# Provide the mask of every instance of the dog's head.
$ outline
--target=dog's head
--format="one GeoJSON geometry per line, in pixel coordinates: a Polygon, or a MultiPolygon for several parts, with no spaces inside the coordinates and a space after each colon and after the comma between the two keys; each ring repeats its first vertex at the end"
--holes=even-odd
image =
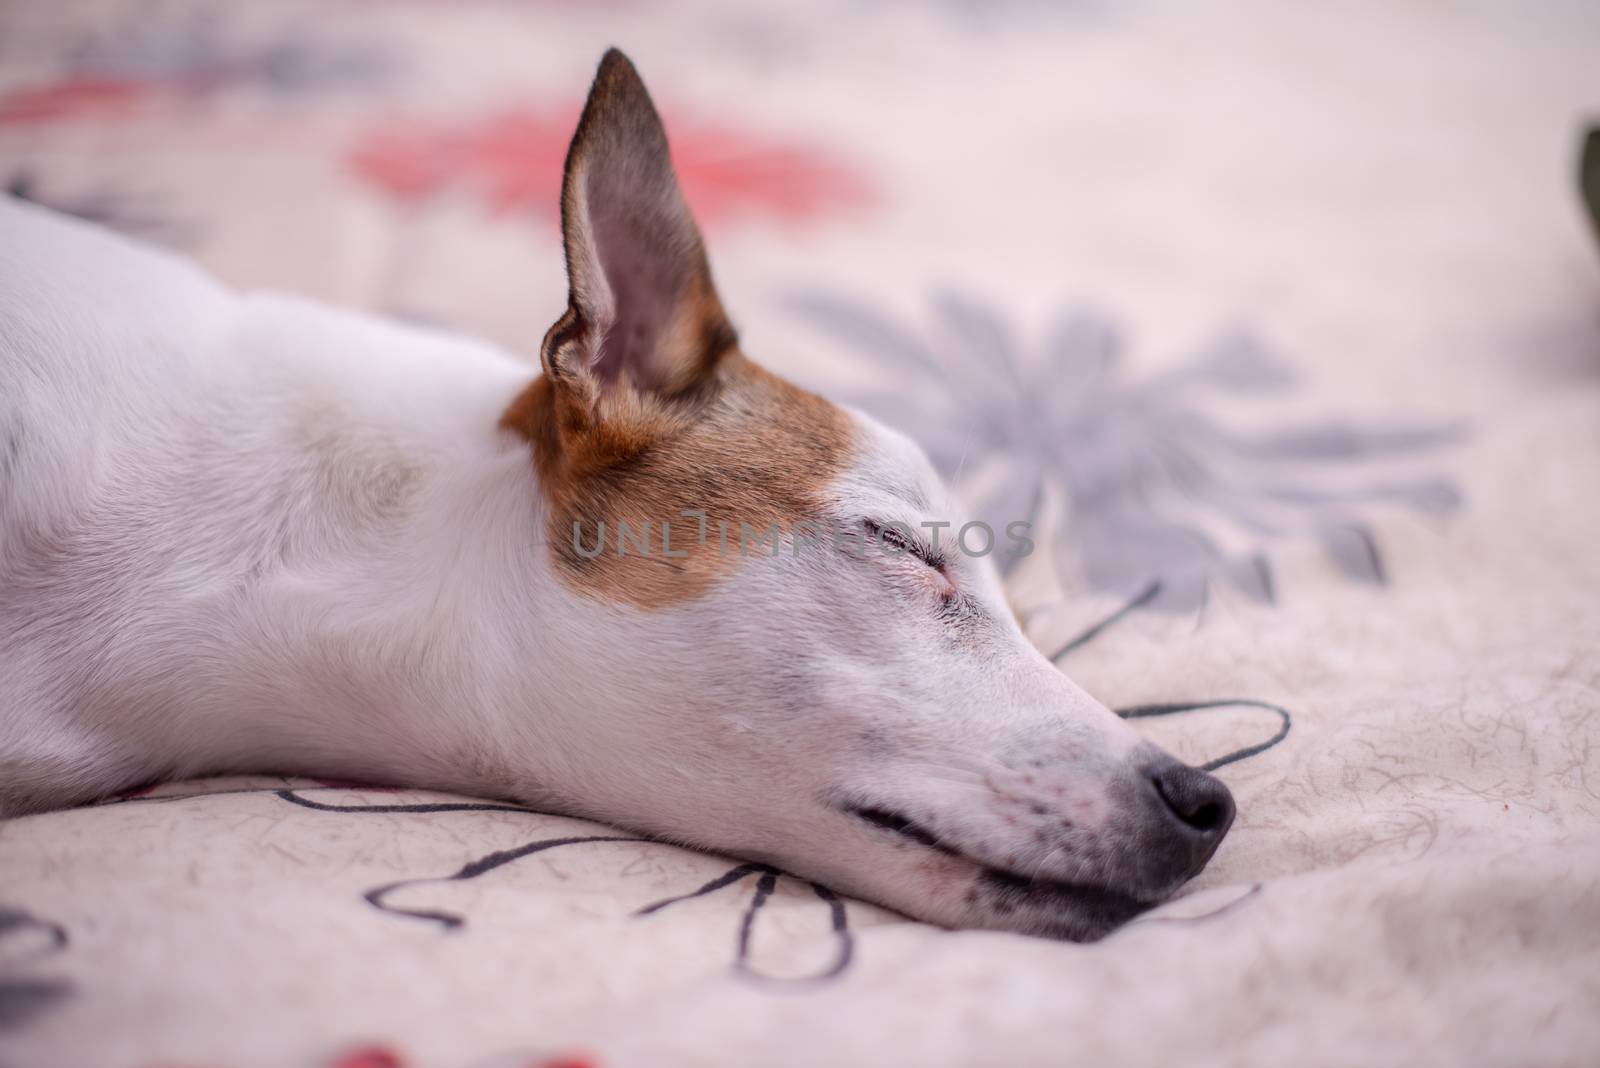
{"type": "Polygon", "coordinates": [[[615,50],[604,58],[568,156],[561,204],[570,306],[542,343],[543,375],[506,414],[505,425],[529,439],[538,471],[549,557],[569,606],[570,631],[541,636],[542,652],[574,680],[566,729],[545,731],[544,781],[528,791],[596,816],[694,844],[760,858],[926,919],[954,926],[999,927],[1076,938],[1093,938],[1170,894],[1208,861],[1234,817],[1230,793],[1215,779],[1160,752],[1052,667],[1026,640],[1006,604],[991,559],[1022,532],[969,528],[924,456],[906,437],[778,379],[744,358],[715,290],[699,233],[677,186],[662,125],[632,64],[615,50]]]}

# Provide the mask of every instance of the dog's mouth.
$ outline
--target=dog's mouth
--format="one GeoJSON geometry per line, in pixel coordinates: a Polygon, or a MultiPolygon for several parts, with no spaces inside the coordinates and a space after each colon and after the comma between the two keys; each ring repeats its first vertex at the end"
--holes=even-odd
{"type": "Polygon", "coordinates": [[[1024,907],[1059,916],[1066,912],[1073,918],[1057,924],[1048,924],[1058,936],[1080,940],[1097,937],[1158,903],[1142,900],[1129,893],[1096,884],[1043,879],[996,867],[968,854],[939,837],[935,832],[898,811],[878,806],[846,805],[843,810],[868,824],[933,851],[971,864],[977,873],[978,884],[990,893],[992,908],[1005,915],[1024,907]]]}
{"type": "Polygon", "coordinates": [[[942,841],[932,832],[899,812],[879,807],[847,806],[845,811],[868,823],[906,838],[929,848],[948,855],[963,856],[960,851],[942,841]]]}

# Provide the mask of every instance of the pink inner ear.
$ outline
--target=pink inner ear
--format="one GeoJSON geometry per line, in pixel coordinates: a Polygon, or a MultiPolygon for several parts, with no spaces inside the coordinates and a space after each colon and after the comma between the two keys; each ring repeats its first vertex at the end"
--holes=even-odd
{"type": "Polygon", "coordinates": [[[666,388],[700,368],[706,354],[691,350],[702,341],[672,334],[680,318],[700,317],[709,331],[720,322],[698,231],[677,184],[663,126],[638,75],[626,58],[613,49],[603,59],[571,149],[563,189],[563,227],[567,248],[592,248],[594,256],[569,257],[571,293],[579,320],[606,329],[589,367],[604,385],[627,379],[646,392],[666,388]],[[581,196],[572,196],[571,183],[582,183],[581,196]],[[610,301],[599,300],[603,286],[610,301]]]}
{"type": "Polygon", "coordinates": [[[615,320],[604,339],[593,366],[594,373],[606,384],[613,384],[626,370],[637,387],[654,390],[663,383],[657,350],[661,333],[683,284],[680,274],[661,245],[633,231],[639,221],[612,217],[604,209],[592,221],[599,258],[612,294],[615,320]]]}

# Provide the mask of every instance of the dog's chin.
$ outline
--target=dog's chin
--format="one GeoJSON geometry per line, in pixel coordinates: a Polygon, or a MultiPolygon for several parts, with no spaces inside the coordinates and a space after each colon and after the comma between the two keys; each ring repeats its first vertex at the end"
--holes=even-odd
{"type": "Polygon", "coordinates": [[[995,920],[990,926],[1046,937],[1079,942],[1091,942],[1101,938],[1160,902],[1142,900],[1129,894],[1105,887],[1035,880],[985,867],[977,877],[980,892],[979,903],[995,920]]]}
{"type": "Polygon", "coordinates": [[[884,901],[900,910],[948,927],[992,929],[1078,942],[1096,941],[1164,900],[1165,895],[1146,898],[1109,886],[1046,879],[998,868],[963,853],[899,814],[884,809],[851,809],[849,814],[880,829],[898,854],[907,861],[908,876],[926,896],[919,894],[914,903],[884,901]]]}

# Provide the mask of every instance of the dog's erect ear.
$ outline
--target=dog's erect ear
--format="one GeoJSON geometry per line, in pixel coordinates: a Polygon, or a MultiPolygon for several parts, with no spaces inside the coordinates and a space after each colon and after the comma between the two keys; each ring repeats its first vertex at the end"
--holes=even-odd
{"type": "Polygon", "coordinates": [[[719,359],[735,345],[735,337],[715,291],[700,234],[684,200],[671,164],[664,127],[633,64],[614,48],[603,57],[567,156],[561,202],[563,235],[569,282],[569,307],[544,338],[540,359],[569,419],[594,418],[601,398],[614,388],[670,396],[691,392],[710,380],[719,359]]]}

